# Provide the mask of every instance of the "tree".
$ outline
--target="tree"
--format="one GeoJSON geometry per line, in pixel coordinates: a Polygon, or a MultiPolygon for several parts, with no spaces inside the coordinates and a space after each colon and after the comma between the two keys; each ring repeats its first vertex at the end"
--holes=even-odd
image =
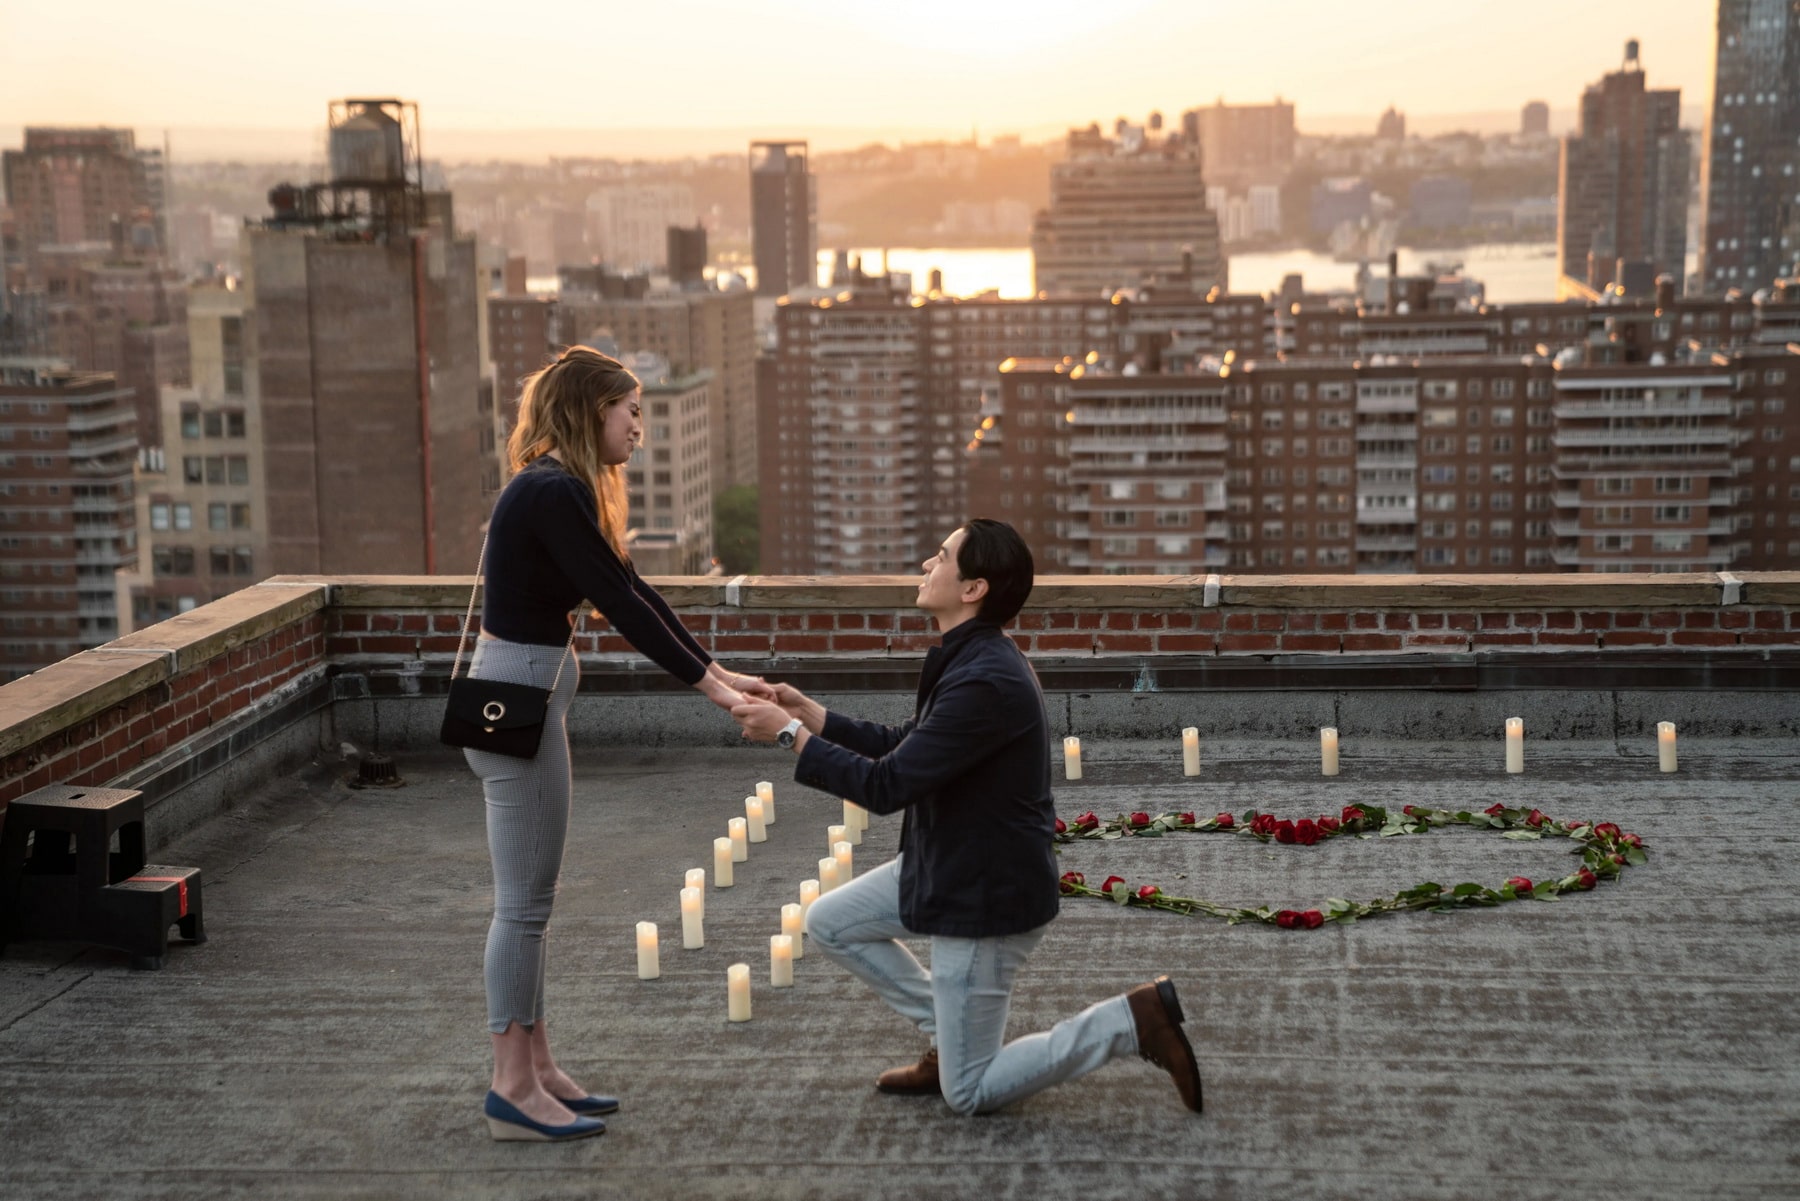
{"type": "Polygon", "coordinates": [[[754,485],[740,485],[723,491],[715,497],[713,519],[715,552],[726,575],[754,573],[758,570],[759,545],[758,492],[754,485]]]}

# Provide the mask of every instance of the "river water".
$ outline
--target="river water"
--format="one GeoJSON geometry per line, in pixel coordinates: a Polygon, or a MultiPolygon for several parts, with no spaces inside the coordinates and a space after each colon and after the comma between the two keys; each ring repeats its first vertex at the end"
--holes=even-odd
{"type": "MultiPolygon", "coordinates": [[[[912,273],[914,290],[924,291],[932,268],[942,269],[945,293],[965,297],[995,288],[1006,299],[1032,296],[1032,257],[1029,248],[1014,248],[861,248],[850,252],[861,257],[864,270],[879,271],[885,254],[888,270],[912,273]]],[[[1554,299],[1556,275],[1554,243],[1478,244],[1454,249],[1398,250],[1401,274],[1420,274],[1430,263],[1462,265],[1465,274],[1484,283],[1488,301],[1517,302],[1554,299]]],[[[1309,291],[1345,290],[1352,286],[1357,264],[1336,261],[1329,255],[1302,250],[1230,254],[1229,279],[1232,292],[1265,294],[1278,288],[1285,274],[1300,273],[1309,291]]],[[[834,252],[820,251],[821,279],[828,279],[834,252]]],[[[1385,263],[1370,265],[1378,272],[1385,272],[1385,263]]]]}

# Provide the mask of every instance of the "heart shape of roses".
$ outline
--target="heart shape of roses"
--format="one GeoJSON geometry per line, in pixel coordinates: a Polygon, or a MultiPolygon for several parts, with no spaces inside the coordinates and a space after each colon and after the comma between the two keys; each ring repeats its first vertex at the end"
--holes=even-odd
{"type": "Polygon", "coordinates": [[[1592,891],[1602,880],[1618,880],[1626,868],[1647,863],[1643,840],[1612,822],[1557,821],[1536,808],[1520,809],[1497,803],[1480,812],[1452,811],[1407,805],[1396,814],[1378,806],[1345,806],[1340,815],[1288,820],[1250,810],[1239,817],[1227,812],[1199,821],[1193,812],[1152,814],[1137,811],[1104,822],[1089,810],[1068,822],[1056,819],[1054,840],[1060,844],[1089,839],[1111,840],[1183,833],[1232,835],[1287,845],[1310,846],[1331,838],[1416,835],[1454,824],[1495,831],[1512,841],[1562,837],[1577,843],[1571,853],[1581,856],[1581,867],[1560,879],[1536,881],[1514,875],[1496,889],[1472,881],[1449,886],[1427,881],[1385,897],[1363,902],[1329,897],[1321,907],[1305,910],[1233,907],[1202,899],[1175,896],[1150,883],[1134,888],[1120,876],[1110,876],[1098,887],[1089,885],[1081,872],[1065,872],[1059,881],[1062,893],[1182,914],[1222,918],[1230,924],[1253,921],[1289,929],[1309,929],[1410,910],[1446,912],[1523,900],[1555,901],[1564,893],[1592,891]]]}

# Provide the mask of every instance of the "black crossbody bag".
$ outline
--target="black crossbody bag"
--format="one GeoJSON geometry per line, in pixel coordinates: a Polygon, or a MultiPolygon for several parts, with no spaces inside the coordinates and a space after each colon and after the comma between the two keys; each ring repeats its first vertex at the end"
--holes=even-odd
{"type": "Polygon", "coordinates": [[[453,667],[446,707],[440,730],[440,741],[454,747],[490,752],[523,759],[535,759],[543,734],[549,698],[556,688],[576,634],[574,626],[550,689],[458,675],[472,622],[476,593],[482,581],[486,543],[485,537],[453,667]]]}

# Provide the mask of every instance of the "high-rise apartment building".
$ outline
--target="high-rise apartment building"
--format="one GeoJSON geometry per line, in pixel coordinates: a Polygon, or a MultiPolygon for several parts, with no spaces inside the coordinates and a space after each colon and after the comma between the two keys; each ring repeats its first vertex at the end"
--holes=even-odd
{"type": "Polygon", "coordinates": [[[0,682],[11,680],[118,636],[115,572],[135,565],[137,550],[133,518],[132,465],[137,448],[132,398],[108,375],[26,363],[0,363],[0,682]]]}
{"type": "Polygon", "coordinates": [[[626,469],[631,508],[631,551],[635,566],[642,574],[701,575],[709,573],[712,557],[712,455],[709,449],[712,372],[703,369],[684,375],[673,374],[667,361],[654,352],[627,353],[623,361],[641,380],[645,442],[626,469]]]}
{"type": "Polygon", "coordinates": [[[705,390],[709,407],[710,480],[715,491],[756,482],[758,428],[756,423],[754,297],[744,288],[722,289],[715,287],[654,288],[644,276],[621,276],[600,268],[564,268],[559,274],[560,285],[553,342],[564,345],[585,341],[597,330],[606,330],[624,353],[648,351],[666,360],[673,377],[685,378],[707,370],[713,374],[705,390]]]}
{"type": "Polygon", "coordinates": [[[160,442],[140,455],[136,479],[138,568],[120,575],[121,618],[125,628],[143,627],[219,598],[268,576],[266,478],[261,415],[256,389],[254,326],[246,291],[233,287],[211,285],[194,289],[187,312],[187,338],[193,361],[193,384],[161,388],[160,442]]]}
{"type": "Polygon", "coordinates": [[[1540,100],[1528,101],[1522,108],[1520,132],[1523,137],[1548,137],[1550,112],[1548,104],[1540,100]]]}
{"type": "Polygon", "coordinates": [[[979,512],[1019,521],[1047,568],[1073,571],[1310,570],[1338,571],[1707,569],[1723,561],[1754,568],[1800,567],[1800,414],[1800,286],[1757,297],[1679,299],[1668,281],[1654,298],[1596,304],[1481,305],[1429,278],[1392,278],[1384,305],[1152,289],[1107,300],[907,300],[888,280],[855,276],[838,295],[780,306],[763,398],[762,569],[777,573],[906,572],[928,548],[921,540],[979,512]],[[1627,525],[1612,529],[1616,500],[1643,491],[1627,525]],[[1735,447],[1720,477],[1716,450],[1727,435],[1735,447]]]}
{"type": "Polygon", "coordinates": [[[1163,277],[1180,277],[1198,293],[1226,285],[1226,268],[1217,216],[1208,208],[1200,149],[1179,132],[1166,136],[1123,124],[1114,139],[1101,136],[1097,127],[1069,132],[1067,159],[1052,166],[1050,208],[1037,214],[1032,230],[1035,288],[1040,294],[1098,296],[1163,277]]]}
{"type": "Polygon", "coordinates": [[[548,364],[557,352],[558,308],[556,297],[510,293],[489,295],[486,299],[488,318],[489,353],[503,410],[510,418],[519,396],[523,379],[548,364]]]}
{"type": "Polygon", "coordinates": [[[808,143],[761,141],[751,143],[749,159],[753,259],[757,277],[756,294],[768,298],[780,297],[795,289],[814,286],[817,273],[817,215],[816,182],[809,170],[808,143]]]}
{"type": "Polygon", "coordinates": [[[1278,183],[1292,166],[1296,142],[1294,105],[1277,98],[1269,105],[1227,105],[1222,98],[1212,106],[1194,108],[1182,114],[1182,129],[1187,141],[1200,147],[1206,178],[1215,183],[1228,183],[1240,187],[1253,183],[1278,183]]]}
{"type": "Polygon", "coordinates": [[[26,128],[23,148],[0,153],[0,169],[9,203],[14,210],[21,250],[28,266],[34,264],[46,247],[88,245],[129,247],[136,255],[158,255],[164,245],[163,166],[159,152],[139,153],[133,131],[102,128],[26,128]]]}
{"type": "Polygon", "coordinates": [[[1767,287],[1773,280],[1800,272],[1800,85],[1800,0],[1719,0],[1712,113],[1706,131],[1700,190],[1703,204],[1698,265],[1701,290],[1715,294],[1737,287],[1749,292],[1767,287]]]}
{"type": "Polygon", "coordinates": [[[455,233],[449,194],[427,194],[421,186],[416,106],[395,99],[335,101],[330,124],[331,182],[299,189],[284,185],[271,192],[272,215],[246,232],[244,253],[266,462],[268,569],[269,573],[454,573],[472,570],[492,495],[500,484],[490,390],[482,387],[477,255],[473,238],[455,233]]]}
{"type": "Polygon", "coordinates": [[[1579,130],[1562,140],[1559,165],[1558,248],[1560,275],[1594,294],[1617,282],[1633,294],[1648,294],[1661,273],[1685,278],[1689,154],[1686,134],[1680,128],[1680,89],[1648,89],[1636,41],[1627,42],[1623,66],[1587,88],[1581,97],[1579,130]]]}
{"type": "Polygon", "coordinates": [[[598,190],[587,201],[589,250],[600,260],[620,271],[661,270],[667,263],[667,230],[673,226],[687,227],[695,221],[695,206],[692,189],[681,184],[623,184],[598,190]]]}
{"type": "Polygon", "coordinates": [[[777,308],[778,347],[773,356],[774,392],[761,399],[759,489],[762,564],[765,570],[805,574],[861,574],[903,571],[912,561],[923,532],[921,411],[919,389],[921,329],[909,296],[884,278],[812,304],[787,303],[777,308]]]}

